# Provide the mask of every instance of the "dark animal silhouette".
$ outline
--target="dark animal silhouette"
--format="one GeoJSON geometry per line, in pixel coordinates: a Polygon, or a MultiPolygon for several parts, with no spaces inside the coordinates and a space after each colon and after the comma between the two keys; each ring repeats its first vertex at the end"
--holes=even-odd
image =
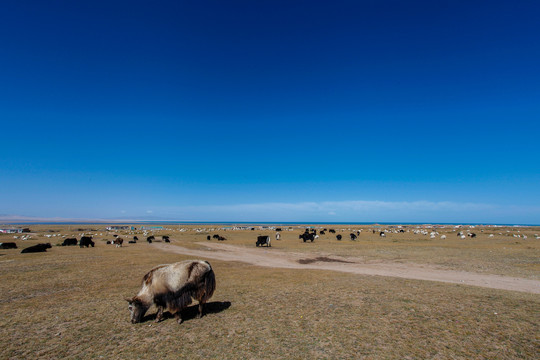
{"type": "Polygon", "coordinates": [[[257,247],[260,246],[266,245],[267,247],[271,247],[270,241],[271,242],[270,236],[258,236],[257,238],[256,245],[257,247]]]}
{"type": "Polygon", "coordinates": [[[89,246],[94,247],[95,243],[92,241],[92,237],[86,236],[82,236],[79,242],[80,249],[81,248],[86,247],[88,248],[89,246]]]}
{"type": "Polygon", "coordinates": [[[313,242],[315,238],[315,235],[312,233],[305,232],[305,233],[299,235],[299,239],[302,239],[303,241],[304,242],[309,241],[313,242]]]}
{"type": "Polygon", "coordinates": [[[62,246],[76,246],[77,244],[77,239],[75,238],[66,238],[62,244],[62,246]]]}
{"type": "Polygon", "coordinates": [[[3,243],[0,243],[0,249],[17,249],[17,246],[15,242],[7,242],[3,243]]]}
{"type": "Polygon", "coordinates": [[[51,248],[51,244],[49,243],[42,243],[24,249],[20,252],[23,253],[29,253],[42,252],[46,252],[46,249],[51,248]]]}

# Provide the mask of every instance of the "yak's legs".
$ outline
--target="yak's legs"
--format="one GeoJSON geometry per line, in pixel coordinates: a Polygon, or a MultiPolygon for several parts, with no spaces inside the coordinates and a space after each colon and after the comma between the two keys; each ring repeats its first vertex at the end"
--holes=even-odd
{"type": "Polygon", "coordinates": [[[155,322],[160,322],[162,320],[163,316],[163,307],[161,306],[159,306],[158,309],[156,316],[155,322]]]}
{"type": "Polygon", "coordinates": [[[198,311],[197,318],[201,318],[204,314],[203,312],[204,310],[204,304],[203,302],[199,302],[198,309],[198,311]]]}
{"type": "Polygon", "coordinates": [[[200,318],[204,316],[205,314],[205,305],[207,300],[206,297],[200,300],[199,301],[198,310],[198,314],[197,318],[200,318]]]}
{"type": "Polygon", "coordinates": [[[181,324],[183,321],[181,316],[181,312],[180,310],[176,312],[174,316],[177,321],[178,324],[181,324]]]}

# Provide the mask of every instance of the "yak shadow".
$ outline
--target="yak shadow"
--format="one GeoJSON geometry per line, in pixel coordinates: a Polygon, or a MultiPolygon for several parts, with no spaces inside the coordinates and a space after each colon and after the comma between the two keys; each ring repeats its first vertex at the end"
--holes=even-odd
{"type": "MultiPolygon", "coordinates": [[[[204,313],[203,317],[209,314],[219,313],[227,309],[232,305],[230,301],[219,302],[215,302],[209,302],[205,304],[204,309],[204,313]]],[[[183,322],[194,319],[198,316],[198,304],[184,308],[181,313],[183,322]]],[[[156,313],[154,313],[149,315],[145,315],[141,322],[155,321],[156,317],[156,313]]],[[[174,318],[174,315],[167,311],[163,313],[163,320],[174,318]]]]}

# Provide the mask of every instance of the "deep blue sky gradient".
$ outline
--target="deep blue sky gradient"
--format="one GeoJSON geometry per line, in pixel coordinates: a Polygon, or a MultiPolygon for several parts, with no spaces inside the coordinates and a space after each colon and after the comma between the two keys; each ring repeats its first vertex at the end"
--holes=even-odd
{"type": "Polygon", "coordinates": [[[166,1],[155,3],[140,1],[80,2],[66,1],[11,1],[0,4],[0,115],[2,138],[0,142],[0,215],[76,218],[131,218],[236,221],[395,221],[540,223],[540,65],[540,3],[536,1],[281,1],[166,1]],[[452,202],[454,213],[444,206],[435,210],[410,205],[422,201],[433,203],[452,202]],[[376,201],[403,204],[386,210],[371,207],[376,201]],[[366,201],[363,211],[342,204],[352,201],[366,201]],[[275,204],[304,204],[288,213],[275,204]],[[462,204],[483,204],[480,209],[462,204]]]}

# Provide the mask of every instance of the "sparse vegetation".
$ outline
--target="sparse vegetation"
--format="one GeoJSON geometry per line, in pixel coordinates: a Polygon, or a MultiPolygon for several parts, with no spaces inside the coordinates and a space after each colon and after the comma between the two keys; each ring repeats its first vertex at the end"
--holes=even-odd
{"type": "MultiPolygon", "coordinates": [[[[462,359],[534,359],[539,353],[540,297],[533,294],[431,282],[313,270],[273,269],[209,259],[216,273],[217,289],[210,303],[210,313],[201,319],[192,319],[189,313],[196,312],[195,305],[188,309],[188,320],[180,326],[171,318],[155,325],[151,316],[141,324],[131,325],[125,298],[136,294],[143,274],[157,264],[176,262],[190,257],[163,252],[144,241],[118,248],[104,243],[113,237],[98,229],[103,235],[94,237],[96,248],[56,247],[54,238],[45,238],[50,228],[62,234],[77,235],[63,226],[36,228],[30,240],[18,243],[18,250],[0,250],[0,270],[3,276],[0,286],[0,334],[2,341],[0,359],[41,358],[94,359],[171,359],[186,358],[255,359],[264,358],[303,359],[307,358],[336,359],[366,358],[403,359],[445,358],[462,359]],[[19,254],[22,247],[49,241],[54,246],[45,253],[19,254]]],[[[386,239],[364,230],[355,242],[347,240],[336,241],[333,234],[322,236],[312,244],[297,239],[299,231],[283,232],[282,240],[273,241],[271,248],[300,253],[307,259],[359,256],[367,260],[379,259],[434,264],[447,268],[525,277],[537,280],[539,273],[539,241],[532,236],[525,239],[503,234],[490,239],[487,232],[478,234],[476,239],[459,239],[447,228],[448,239],[443,240],[410,234],[388,234],[386,239]]],[[[185,231],[168,232],[172,244],[199,249],[209,233],[196,232],[190,227],[185,231]]],[[[254,247],[257,231],[225,231],[226,243],[254,247]]],[[[521,233],[535,233],[539,229],[522,229],[521,233]]],[[[1,234],[0,242],[13,237],[1,234]]],[[[272,231],[264,230],[259,233],[273,235],[272,231]]]]}

